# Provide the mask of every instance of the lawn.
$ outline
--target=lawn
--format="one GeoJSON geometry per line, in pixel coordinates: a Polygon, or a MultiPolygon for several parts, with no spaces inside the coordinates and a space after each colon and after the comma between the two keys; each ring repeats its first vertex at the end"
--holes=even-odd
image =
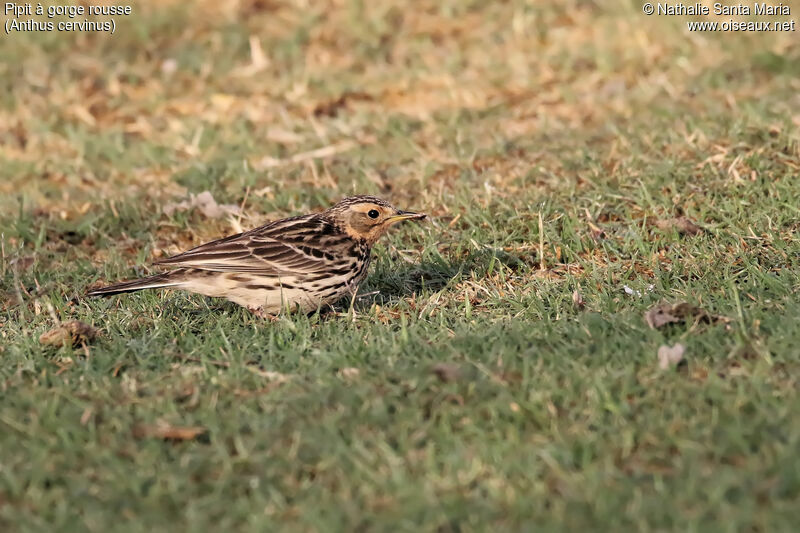
{"type": "Polygon", "coordinates": [[[796,531],[800,525],[800,49],[797,33],[687,32],[687,17],[644,16],[640,3],[621,0],[545,2],[297,0],[136,2],[131,16],[115,18],[116,32],[31,32],[0,35],[0,528],[4,531],[622,531],[796,531]],[[377,245],[369,277],[354,300],[340,302],[332,311],[265,321],[228,302],[172,291],[152,291],[101,299],[83,297],[89,286],[153,273],[152,260],[269,220],[319,210],[350,194],[374,194],[431,216],[427,223],[399,226],[377,245]],[[73,319],[98,329],[97,338],[58,348],[39,341],[41,335],[73,319]],[[683,302],[696,311],[658,328],[649,327],[644,314],[655,305],[683,302]],[[189,204],[204,190],[230,211],[220,217],[189,204]],[[658,353],[677,345],[683,361],[661,368],[658,353]]]}

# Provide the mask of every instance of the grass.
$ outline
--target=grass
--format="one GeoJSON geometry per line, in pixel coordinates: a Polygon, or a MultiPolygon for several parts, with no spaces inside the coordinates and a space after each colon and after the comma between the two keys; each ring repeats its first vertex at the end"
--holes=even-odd
{"type": "Polygon", "coordinates": [[[0,524],[5,531],[341,530],[398,531],[570,530],[791,531],[798,527],[800,420],[800,302],[798,47],[794,34],[687,33],[682,17],[643,17],[637,3],[622,1],[543,4],[424,1],[411,10],[403,2],[242,2],[138,3],[113,35],[18,33],[0,40],[0,227],[2,234],[0,349],[0,524]],[[380,243],[362,297],[325,315],[289,316],[268,324],[227,303],[174,292],[149,292],[100,300],[81,297],[91,283],[145,275],[152,259],[276,217],[316,210],[350,193],[373,193],[433,215],[429,225],[401,227],[380,243]],[[688,301],[730,321],[649,329],[642,313],[661,301],[688,301]],[[206,189],[220,202],[245,206],[242,220],[208,219],[196,210],[162,214],[165,205],[206,189]],[[41,346],[38,335],[74,318],[102,330],[96,341],[74,349],[41,346]],[[149,438],[142,426],[202,427],[206,433],[190,441],[149,438]],[[687,365],[665,371],[658,369],[657,349],[681,342],[687,365]],[[697,235],[681,234],[668,220],[684,214],[705,230],[697,235]]]}

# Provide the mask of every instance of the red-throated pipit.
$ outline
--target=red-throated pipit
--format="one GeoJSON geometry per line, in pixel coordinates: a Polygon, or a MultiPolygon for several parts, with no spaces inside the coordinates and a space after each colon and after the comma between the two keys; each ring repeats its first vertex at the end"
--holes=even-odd
{"type": "Polygon", "coordinates": [[[324,212],[279,220],[251,230],[207,243],[175,256],[154,263],[176,269],[145,278],[115,284],[88,292],[89,296],[110,295],[152,288],[175,288],[214,297],[223,297],[245,307],[260,316],[269,316],[285,308],[310,312],[353,292],[366,275],[372,246],[393,224],[405,220],[425,218],[425,214],[398,210],[383,200],[370,196],[355,196],[344,199],[324,212]]]}

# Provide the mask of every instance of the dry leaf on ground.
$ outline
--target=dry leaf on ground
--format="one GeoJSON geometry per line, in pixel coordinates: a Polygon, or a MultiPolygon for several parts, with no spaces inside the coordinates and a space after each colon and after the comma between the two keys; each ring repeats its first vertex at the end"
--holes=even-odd
{"type": "Polygon", "coordinates": [[[99,330],[80,321],[75,320],[67,322],[40,335],[39,342],[44,345],[51,346],[75,346],[92,341],[98,335],[99,330]]]}
{"type": "Polygon", "coordinates": [[[680,235],[691,235],[691,236],[703,233],[704,230],[687,217],[683,216],[659,220],[654,221],[654,225],[658,228],[664,231],[667,231],[674,228],[680,235]]]}
{"type": "Polygon", "coordinates": [[[461,369],[460,365],[453,363],[438,363],[432,367],[431,371],[441,382],[453,382],[460,378],[461,374],[461,369]]]}
{"type": "Polygon", "coordinates": [[[246,367],[248,371],[272,382],[281,383],[287,382],[290,378],[290,376],[276,371],[272,371],[266,370],[260,368],[256,365],[247,365],[246,367]]]}
{"type": "Polygon", "coordinates": [[[595,224],[590,221],[586,221],[590,229],[590,234],[593,240],[598,241],[606,237],[606,232],[601,228],[595,224]]]}
{"type": "Polygon", "coordinates": [[[23,271],[28,269],[32,266],[35,261],[35,257],[31,256],[24,256],[22,257],[16,257],[12,259],[8,262],[9,265],[23,271]]]}
{"type": "Polygon", "coordinates": [[[727,323],[728,318],[717,315],[713,315],[702,309],[686,302],[680,302],[675,304],[665,303],[659,304],[649,309],[645,314],[645,319],[649,326],[654,329],[660,328],[667,324],[685,322],[689,320],[696,322],[703,322],[712,323],[722,321],[727,323]]]}
{"type": "Polygon", "coordinates": [[[372,101],[374,98],[369,93],[349,91],[344,93],[336,99],[319,103],[313,108],[313,116],[318,117],[325,116],[332,117],[336,116],[340,110],[347,108],[348,102],[357,100],[366,101],[372,101]]]}
{"type": "Polygon", "coordinates": [[[582,296],[578,291],[579,290],[574,290],[572,294],[572,301],[575,308],[580,310],[584,308],[585,304],[584,300],[582,296]]]}
{"type": "Polygon", "coordinates": [[[345,379],[357,379],[360,375],[360,369],[353,367],[346,367],[339,370],[338,373],[339,376],[345,379]]]}
{"type": "MultiPolygon", "coordinates": [[[[633,296],[642,297],[642,291],[638,290],[632,288],[627,285],[623,285],[623,291],[627,294],[633,296]]],[[[652,292],[654,288],[654,284],[649,284],[646,289],[647,292],[652,292]]]]}
{"type": "Polygon", "coordinates": [[[179,441],[192,440],[206,433],[207,429],[201,426],[175,426],[163,421],[159,421],[154,424],[138,424],[133,427],[133,436],[138,439],[151,438],[179,441]]]}
{"type": "Polygon", "coordinates": [[[671,347],[664,345],[660,346],[657,353],[659,368],[663,370],[666,370],[672,367],[677,367],[684,359],[685,347],[682,343],[678,343],[671,347]]]}
{"type": "Polygon", "coordinates": [[[189,199],[178,202],[172,202],[167,204],[163,207],[163,211],[166,215],[170,216],[178,211],[184,211],[197,208],[206,218],[220,218],[226,215],[240,213],[240,207],[232,204],[218,204],[209,191],[204,191],[196,195],[191,193],[189,199]]]}

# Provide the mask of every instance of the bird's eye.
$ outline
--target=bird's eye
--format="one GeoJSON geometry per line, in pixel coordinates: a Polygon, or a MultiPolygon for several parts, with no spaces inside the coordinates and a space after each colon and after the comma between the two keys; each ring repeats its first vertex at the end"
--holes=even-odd
{"type": "Polygon", "coordinates": [[[372,209],[367,213],[369,217],[373,219],[377,219],[379,217],[379,213],[378,210],[372,209]]]}

